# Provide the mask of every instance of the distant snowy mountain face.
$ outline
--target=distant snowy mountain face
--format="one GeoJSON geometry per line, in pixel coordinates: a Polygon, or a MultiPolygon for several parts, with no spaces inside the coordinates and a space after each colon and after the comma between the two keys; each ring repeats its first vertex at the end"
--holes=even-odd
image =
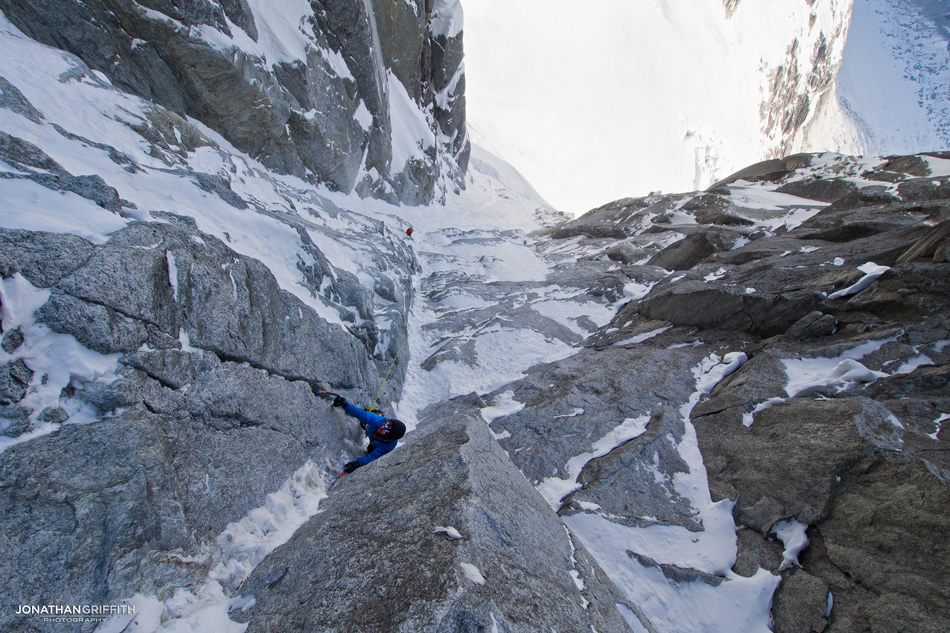
{"type": "Polygon", "coordinates": [[[789,43],[785,59],[773,63],[762,69],[769,78],[768,90],[762,103],[763,133],[769,144],[764,158],[781,157],[803,149],[803,139],[806,125],[814,116],[823,94],[831,88],[837,76],[850,23],[851,0],[838,2],[806,2],[809,8],[807,22],[789,43]]]}
{"type": "Polygon", "coordinates": [[[939,150],[950,145],[950,56],[945,2],[918,0],[784,0],[765,3],[735,0],[693,0],[631,3],[624,0],[603,0],[592,15],[574,16],[570,0],[525,0],[509,7],[503,0],[472,0],[467,5],[470,89],[467,95],[475,107],[471,124],[477,141],[512,162],[555,207],[579,214],[612,199],[655,191],[699,190],[749,163],[802,151],[881,155],[939,150]],[[520,35],[533,24],[544,25],[528,38],[520,35]]]}
{"type": "Polygon", "coordinates": [[[33,39],[71,52],[119,89],[140,96],[181,116],[191,116],[223,135],[234,146],[273,170],[329,185],[337,190],[411,204],[427,203],[463,185],[468,152],[465,118],[460,9],[457,1],[391,0],[346,3],[294,0],[275,5],[258,0],[219,3],[211,0],[183,3],[158,0],[147,2],[60,1],[39,3],[4,0],[0,6],[7,18],[33,39]]]}
{"type": "Polygon", "coordinates": [[[943,148],[950,145],[950,30],[947,3],[928,0],[857,0],[855,5],[843,61],[836,85],[808,133],[806,149],[821,148],[849,153],[896,154],[943,148]]]}

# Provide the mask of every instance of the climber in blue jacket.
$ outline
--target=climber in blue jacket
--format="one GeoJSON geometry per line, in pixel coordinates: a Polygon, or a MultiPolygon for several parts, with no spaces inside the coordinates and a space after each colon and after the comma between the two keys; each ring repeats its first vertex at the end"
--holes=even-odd
{"type": "Polygon", "coordinates": [[[405,433],[406,427],[401,421],[387,418],[348,403],[342,396],[336,396],[332,406],[342,408],[346,414],[357,419],[370,441],[366,455],[344,465],[342,474],[349,473],[390,452],[397,446],[398,441],[405,433]]]}

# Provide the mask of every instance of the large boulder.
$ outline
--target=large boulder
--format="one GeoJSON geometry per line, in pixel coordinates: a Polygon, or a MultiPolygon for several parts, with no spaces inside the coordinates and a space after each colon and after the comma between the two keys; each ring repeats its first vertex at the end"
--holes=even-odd
{"type": "Polygon", "coordinates": [[[946,510],[950,505],[950,495],[946,481],[939,481],[921,461],[902,462],[878,458],[860,463],[842,477],[841,489],[827,519],[817,526],[824,549],[803,559],[805,570],[825,579],[834,601],[834,630],[896,630],[907,628],[928,633],[936,633],[945,629],[950,606],[950,596],[945,583],[945,569],[942,562],[950,551],[950,522],[946,510]]]}
{"type": "Polygon", "coordinates": [[[734,512],[738,523],[767,534],[775,523],[792,517],[809,524],[816,523],[825,517],[835,489],[842,475],[855,464],[875,451],[874,433],[885,434],[894,446],[901,444],[897,428],[888,428],[890,413],[882,406],[868,399],[852,398],[825,402],[797,397],[784,403],[778,403],[756,414],[754,424],[748,427],[743,426],[742,407],[732,408],[725,413],[697,418],[697,432],[709,471],[716,474],[710,487],[715,499],[738,499],[734,512]]]}
{"type": "Polygon", "coordinates": [[[385,457],[344,477],[321,505],[321,511],[254,570],[239,590],[245,598],[254,597],[253,606],[236,618],[248,623],[248,632],[304,629],[319,621],[321,630],[423,631],[440,632],[501,630],[524,633],[543,630],[631,631],[616,605],[625,601],[582,547],[573,541],[552,510],[512,464],[480,417],[452,412],[478,402],[449,403],[429,413],[410,442],[385,457]]]}
{"type": "Polygon", "coordinates": [[[715,389],[693,409],[692,416],[714,499],[734,499],[736,521],[744,526],[736,572],[747,574],[748,559],[784,575],[772,605],[776,631],[843,631],[899,628],[910,621],[915,630],[938,631],[948,611],[948,595],[933,565],[934,556],[947,549],[946,529],[950,522],[946,501],[950,471],[939,432],[941,413],[948,406],[945,340],[948,322],[941,316],[889,330],[881,323],[857,336],[851,326],[817,337],[776,339],[715,389]],[[808,540],[795,565],[761,554],[776,538],[773,531],[786,520],[798,524],[808,540]],[[914,367],[918,349],[931,354],[922,366],[914,367]],[[802,382],[801,368],[811,365],[809,379],[802,382]]]}
{"type": "Polygon", "coordinates": [[[658,266],[670,270],[688,270],[719,250],[706,233],[698,233],[682,239],[666,248],[647,262],[650,265],[658,266]]]}

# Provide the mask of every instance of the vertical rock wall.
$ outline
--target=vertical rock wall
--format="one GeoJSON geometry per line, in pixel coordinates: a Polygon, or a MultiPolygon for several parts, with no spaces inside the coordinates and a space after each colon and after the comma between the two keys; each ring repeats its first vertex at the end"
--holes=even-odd
{"type": "Polygon", "coordinates": [[[447,16],[461,20],[459,2],[356,0],[291,4],[280,11],[257,14],[247,2],[198,0],[187,4],[157,0],[139,3],[128,0],[57,1],[41,3],[1,0],[0,9],[22,31],[38,41],[72,52],[119,88],[152,101],[180,115],[194,117],[221,134],[236,147],[272,169],[329,185],[336,189],[408,204],[426,204],[448,191],[463,187],[469,149],[465,127],[460,30],[442,28],[447,16]],[[427,134],[416,134],[405,141],[405,107],[392,108],[390,83],[397,80],[412,99],[414,123],[429,129],[427,134]],[[405,143],[416,160],[393,163],[393,157],[406,152],[405,143]]]}
{"type": "MultiPolygon", "coordinates": [[[[2,335],[4,355],[15,359],[39,337],[72,337],[83,347],[115,363],[114,380],[103,382],[75,375],[59,385],[56,372],[35,366],[37,376],[20,358],[0,367],[0,417],[4,420],[3,439],[30,432],[4,451],[0,472],[0,546],[6,554],[0,561],[0,572],[7,580],[0,594],[4,604],[90,604],[114,602],[141,592],[157,595],[202,581],[216,561],[215,539],[229,524],[242,518],[309,461],[315,473],[334,468],[355,437],[335,419],[325,401],[314,394],[310,385],[354,389],[380,383],[376,368],[362,343],[341,327],[327,324],[295,297],[280,289],[272,273],[259,261],[240,256],[214,237],[197,231],[192,223],[169,215],[167,223],[134,223],[98,247],[72,235],[0,230],[0,271],[7,289],[16,280],[19,293],[34,292],[49,298],[35,313],[40,325],[6,330],[2,335]],[[60,391],[57,407],[33,411],[29,395],[48,383],[60,391]],[[68,422],[56,431],[42,436],[43,424],[68,422]],[[14,377],[25,384],[22,389],[1,388],[14,377]],[[81,424],[87,411],[96,423],[81,424]]],[[[3,630],[80,630],[3,610],[0,621],[3,630]]]]}

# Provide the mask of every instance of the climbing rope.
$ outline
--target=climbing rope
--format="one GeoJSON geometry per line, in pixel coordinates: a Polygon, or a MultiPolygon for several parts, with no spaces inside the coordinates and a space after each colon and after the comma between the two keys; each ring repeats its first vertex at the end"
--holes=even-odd
{"type": "Polygon", "coordinates": [[[374,399],[370,409],[374,409],[383,389],[403,347],[408,339],[409,333],[407,326],[407,332],[395,355],[393,360],[389,367],[382,383],[374,399]]]}

